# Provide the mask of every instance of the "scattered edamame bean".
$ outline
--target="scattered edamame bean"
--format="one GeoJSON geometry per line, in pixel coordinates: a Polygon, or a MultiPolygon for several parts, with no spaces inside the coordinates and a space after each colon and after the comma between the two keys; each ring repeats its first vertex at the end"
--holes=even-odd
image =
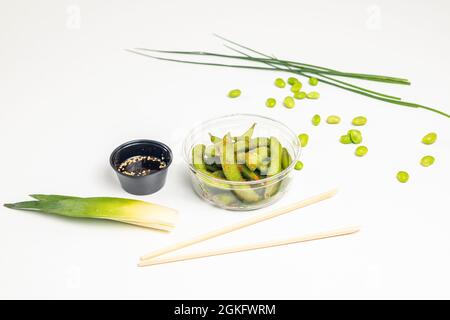
{"type": "Polygon", "coordinates": [[[266,106],[269,108],[273,108],[276,104],[276,100],[273,98],[268,98],[266,101],[266,106]]]}
{"type": "Polygon", "coordinates": [[[290,92],[296,93],[300,91],[302,87],[302,83],[301,82],[297,82],[292,85],[290,90],[292,91],[290,92]]]}
{"type": "Polygon", "coordinates": [[[425,167],[431,166],[434,163],[435,159],[433,156],[428,155],[423,157],[422,158],[420,162],[421,165],[425,167]]]}
{"type": "Polygon", "coordinates": [[[294,94],[294,98],[297,99],[301,100],[305,98],[306,98],[306,92],[301,91],[299,92],[295,92],[294,94]]]}
{"type": "Polygon", "coordinates": [[[296,78],[294,77],[289,77],[287,81],[289,83],[287,84],[293,85],[298,82],[300,81],[296,78]]]}
{"type": "Polygon", "coordinates": [[[326,122],[329,124],[339,124],[341,120],[340,116],[332,115],[327,117],[326,122]]]}
{"type": "Polygon", "coordinates": [[[314,91],[307,93],[307,98],[310,99],[319,99],[320,95],[318,92],[314,91]]]}
{"type": "Polygon", "coordinates": [[[276,86],[280,88],[284,88],[286,85],[285,81],[281,78],[277,78],[274,83],[275,85],[276,86]]]}
{"type": "Polygon", "coordinates": [[[295,104],[295,103],[294,99],[290,96],[286,96],[283,102],[283,103],[286,108],[290,108],[288,109],[294,108],[295,104]]]}
{"type": "Polygon", "coordinates": [[[368,150],[369,149],[365,146],[358,146],[355,151],[355,155],[359,157],[362,157],[367,154],[368,150]]]}
{"type": "Polygon", "coordinates": [[[427,144],[425,145],[430,145],[434,143],[437,139],[437,134],[435,132],[431,132],[427,134],[422,138],[422,143],[427,144]]]}
{"type": "Polygon", "coordinates": [[[294,170],[302,170],[303,167],[303,163],[301,161],[297,161],[294,168],[296,169],[294,170]]]}
{"type": "Polygon", "coordinates": [[[355,126],[361,126],[365,125],[367,121],[366,117],[362,116],[357,116],[359,117],[355,117],[352,121],[352,124],[355,126]]]}
{"type": "Polygon", "coordinates": [[[313,77],[309,78],[309,84],[312,86],[316,86],[318,83],[318,79],[313,77]]]}
{"type": "Polygon", "coordinates": [[[351,144],[352,142],[350,137],[347,133],[347,135],[343,135],[341,136],[339,141],[343,144],[351,144]]]}
{"type": "Polygon", "coordinates": [[[300,142],[301,147],[306,147],[308,143],[309,139],[309,138],[308,134],[304,133],[298,135],[298,138],[300,142]]]}
{"type": "Polygon", "coordinates": [[[318,126],[320,124],[321,120],[321,118],[319,114],[315,114],[312,118],[312,120],[311,121],[314,126],[318,126]]]}
{"type": "Polygon", "coordinates": [[[228,97],[232,98],[236,98],[240,96],[241,94],[241,90],[237,89],[234,89],[230,91],[229,90],[228,97]]]}
{"type": "Polygon", "coordinates": [[[399,171],[396,176],[398,181],[402,183],[406,183],[409,179],[409,174],[405,171],[399,171]]]}
{"type": "Polygon", "coordinates": [[[358,144],[362,142],[362,135],[360,131],[355,129],[352,129],[348,131],[348,135],[350,138],[353,144],[358,144]]]}

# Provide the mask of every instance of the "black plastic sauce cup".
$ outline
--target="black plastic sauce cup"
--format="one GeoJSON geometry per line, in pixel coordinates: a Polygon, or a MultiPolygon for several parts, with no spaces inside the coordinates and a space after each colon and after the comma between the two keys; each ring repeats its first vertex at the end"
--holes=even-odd
{"type": "Polygon", "coordinates": [[[110,156],[110,163],[117,175],[122,187],[126,192],[136,195],[146,195],[154,193],[161,189],[165,183],[168,169],[172,161],[173,155],[171,149],[166,145],[158,141],[144,140],[135,140],[124,143],[115,149],[110,156]],[[166,163],[166,167],[151,172],[147,175],[139,176],[133,176],[127,175],[119,171],[118,169],[121,163],[134,156],[152,156],[161,159],[166,163]]]}

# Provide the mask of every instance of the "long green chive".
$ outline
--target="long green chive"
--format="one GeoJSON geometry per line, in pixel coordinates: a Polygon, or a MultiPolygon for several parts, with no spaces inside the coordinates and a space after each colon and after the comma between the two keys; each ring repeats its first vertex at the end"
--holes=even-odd
{"type": "Polygon", "coordinates": [[[433,108],[410,102],[404,101],[397,97],[367,89],[332,77],[343,77],[397,84],[409,85],[411,83],[406,79],[380,75],[358,73],[344,72],[333,69],[287,60],[282,60],[262,53],[217,35],[215,36],[231,44],[261,56],[257,57],[246,54],[227,45],[225,46],[243,55],[240,56],[198,51],[179,51],[157,50],[138,48],[128,51],[145,56],[160,60],[184,63],[215,66],[273,71],[284,72],[288,72],[310,78],[314,78],[323,83],[375,99],[394,104],[407,107],[420,108],[437,113],[446,117],[450,117],[450,115],[442,111],[433,108]],[[235,59],[252,62],[262,63],[271,67],[260,67],[248,65],[215,63],[199,61],[183,60],[166,58],[146,53],[151,52],[163,54],[205,56],[230,59],[235,59]]]}

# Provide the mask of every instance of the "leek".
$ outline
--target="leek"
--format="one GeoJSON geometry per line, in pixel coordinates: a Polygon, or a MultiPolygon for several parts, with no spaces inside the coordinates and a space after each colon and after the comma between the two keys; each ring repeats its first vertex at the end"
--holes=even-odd
{"type": "Polygon", "coordinates": [[[177,211],[173,209],[140,200],[106,197],[95,197],[85,198],[57,195],[49,195],[35,194],[30,196],[36,200],[8,204],[4,204],[4,206],[13,209],[28,210],[77,218],[88,218],[112,220],[144,227],[167,231],[171,231],[175,226],[177,219],[177,211]]]}

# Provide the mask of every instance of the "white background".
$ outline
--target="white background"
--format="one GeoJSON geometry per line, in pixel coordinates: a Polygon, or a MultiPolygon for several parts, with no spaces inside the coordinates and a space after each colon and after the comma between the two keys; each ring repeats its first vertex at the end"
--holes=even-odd
{"type": "Polygon", "coordinates": [[[157,61],[125,52],[124,48],[143,47],[185,50],[227,51],[211,33],[217,33],[277,56],[345,70],[408,77],[413,85],[361,84],[450,112],[449,63],[450,3],[446,1],[139,1],[22,1],[0,1],[0,203],[22,201],[31,193],[50,193],[84,196],[112,196],[138,198],[177,208],[182,220],[171,235],[112,222],[74,220],[0,208],[0,298],[288,298],[450,298],[450,234],[449,185],[450,140],[449,119],[433,113],[391,105],[323,85],[317,86],[321,100],[299,102],[292,111],[280,106],[268,110],[263,103],[269,95],[281,100],[288,92],[273,87],[275,73],[194,66],[157,61]],[[194,125],[211,117],[240,112],[261,114],[280,120],[297,132],[309,132],[311,141],[302,156],[304,171],[297,172],[290,192],[272,209],[339,186],[340,192],[334,199],[194,247],[190,251],[287,237],[356,224],[362,225],[361,233],[352,236],[245,253],[145,268],[136,268],[137,257],[146,252],[269,210],[249,213],[226,212],[208,205],[193,194],[181,156],[181,140],[194,125]],[[108,163],[109,154],[119,143],[138,138],[159,139],[173,148],[175,156],[165,188],[152,196],[134,197],[122,191],[108,163]],[[349,129],[352,116],[367,115],[368,125],[361,129],[370,152],[363,159],[353,156],[354,146],[341,145],[337,138],[349,129]],[[314,113],[341,115],[341,125],[312,127],[309,122],[314,113]],[[439,136],[437,143],[429,147],[420,143],[422,135],[435,130],[439,136]],[[435,155],[436,164],[426,169],[417,163],[426,154],[435,155]],[[407,170],[411,177],[408,184],[399,184],[394,177],[398,170],[407,170]],[[238,87],[244,91],[240,99],[226,99],[227,90],[238,87]]]}

